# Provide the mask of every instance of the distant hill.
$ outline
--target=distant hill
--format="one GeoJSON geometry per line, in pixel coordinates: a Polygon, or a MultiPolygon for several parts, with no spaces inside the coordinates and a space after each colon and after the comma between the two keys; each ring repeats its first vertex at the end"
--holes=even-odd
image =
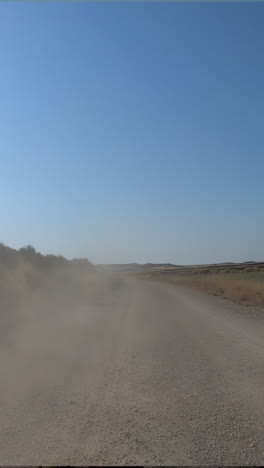
{"type": "Polygon", "coordinates": [[[141,272],[150,271],[158,269],[180,268],[179,267],[181,266],[171,264],[169,263],[156,263],[158,264],[150,263],[143,264],[133,263],[130,263],[126,264],[100,264],[95,266],[99,269],[113,271],[125,273],[126,272],[141,272]]]}
{"type": "Polygon", "coordinates": [[[224,271],[226,272],[231,271],[244,271],[245,267],[249,268],[250,266],[255,267],[264,268],[264,262],[247,261],[249,262],[236,263],[232,262],[227,262],[211,264],[187,265],[177,265],[169,263],[150,263],[140,264],[136,263],[124,264],[115,264],[97,265],[97,268],[104,270],[111,271],[118,273],[137,274],[179,274],[202,273],[210,273],[224,271]]]}

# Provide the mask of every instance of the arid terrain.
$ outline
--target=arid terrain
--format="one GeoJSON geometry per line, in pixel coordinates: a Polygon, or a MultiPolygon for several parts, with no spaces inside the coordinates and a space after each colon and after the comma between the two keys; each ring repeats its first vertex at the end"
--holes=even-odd
{"type": "Polygon", "coordinates": [[[231,262],[219,264],[180,266],[169,264],[135,264],[104,266],[99,266],[106,271],[110,270],[141,279],[155,280],[175,284],[181,284],[201,289],[212,295],[219,296],[244,304],[264,306],[264,262],[258,262],[251,261],[242,263],[233,263],[231,262]]]}
{"type": "Polygon", "coordinates": [[[63,259],[59,268],[55,257],[52,267],[32,249],[13,253],[12,263],[6,261],[10,254],[2,245],[1,300],[0,460],[1,465],[104,465],[262,465],[264,460],[264,366],[264,318],[262,306],[242,305],[207,293],[179,282],[172,284],[162,281],[139,279],[134,275],[117,276],[103,272],[86,262],[70,264],[63,259]]]}

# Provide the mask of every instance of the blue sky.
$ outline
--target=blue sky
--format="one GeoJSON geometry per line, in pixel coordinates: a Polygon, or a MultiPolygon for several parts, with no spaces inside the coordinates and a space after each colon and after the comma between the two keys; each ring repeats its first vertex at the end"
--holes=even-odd
{"type": "Polygon", "coordinates": [[[60,253],[68,257],[86,257],[97,263],[120,262],[173,262],[181,264],[264,259],[264,219],[263,212],[264,190],[264,53],[264,3],[222,3],[215,4],[149,3],[31,2],[0,2],[0,170],[1,241],[16,248],[30,243],[43,253],[60,253]]]}

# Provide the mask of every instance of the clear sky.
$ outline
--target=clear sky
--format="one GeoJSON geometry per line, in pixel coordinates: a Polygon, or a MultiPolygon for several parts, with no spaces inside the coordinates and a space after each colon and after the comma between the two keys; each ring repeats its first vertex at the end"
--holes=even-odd
{"type": "Polygon", "coordinates": [[[231,3],[207,4],[158,3],[12,2],[0,2],[0,233],[1,241],[15,248],[30,244],[43,253],[60,253],[68,257],[86,257],[95,263],[122,262],[173,262],[181,264],[226,261],[264,260],[264,3],[231,3]]]}

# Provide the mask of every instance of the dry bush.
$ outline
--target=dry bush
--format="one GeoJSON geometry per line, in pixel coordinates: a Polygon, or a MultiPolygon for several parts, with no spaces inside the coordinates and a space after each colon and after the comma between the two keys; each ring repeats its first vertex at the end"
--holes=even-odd
{"type": "Polygon", "coordinates": [[[246,268],[245,268],[244,272],[257,272],[261,271],[261,269],[257,267],[248,267],[246,268]]]}

